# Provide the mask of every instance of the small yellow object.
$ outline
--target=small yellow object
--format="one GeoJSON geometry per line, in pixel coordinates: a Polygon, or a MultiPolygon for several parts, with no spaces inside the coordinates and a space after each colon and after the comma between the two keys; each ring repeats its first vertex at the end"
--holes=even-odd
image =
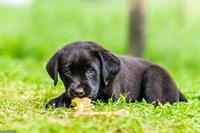
{"type": "Polygon", "coordinates": [[[100,116],[98,115],[104,116],[108,116],[106,117],[113,116],[121,116],[119,117],[127,116],[129,115],[129,111],[124,110],[110,111],[97,112],[90,110],[95,107],[94,106],[91,102],[91,99],[90,99],[86,97],[82,98],[75,98],[71,100],[71,106],[73,106],[74,111],[75,109],[74,115],[75,117],[84,116],[100,116]]]}
{"type": "Polygon", "coordinates": [[[90,109],[94,107],[92,103],[91,104],[91,99],[90,99],[86,97],[82,98],[75,98],[71,100],[71,106],[73,106],[75,110],[79,110],[79,111],[87,109],[90,109]]]}

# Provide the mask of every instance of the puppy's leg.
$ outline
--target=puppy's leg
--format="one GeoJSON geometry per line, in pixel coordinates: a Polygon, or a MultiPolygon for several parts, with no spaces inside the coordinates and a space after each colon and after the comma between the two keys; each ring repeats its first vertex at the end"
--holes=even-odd
{"type": "Polygon", "coordinates": [[[70,103],[71,102],[69,98],[66,97],[65,93],[63,93],[63,94],[56,98],[51,100],[47,103],[45,107],[48,108],[51,106],[55,107],[58,108],[56,107],[61,107],[66,106],[64,107],[69,107],[70,103]]]}
{"type": "Polygon", "coordinates": [[[176,86],[175,82],[173,80],[170,76],[167,71],[160,67],[155,65],[153,65],[145,71],[142,82],[142,95],[145,100],[149,103],[155,102],[153,106],[157,106],[158,102],[162,103],[163,104],[167,102],[171,103],[171,104],[181,99],[179,97],[180,93],[176,86]]]}

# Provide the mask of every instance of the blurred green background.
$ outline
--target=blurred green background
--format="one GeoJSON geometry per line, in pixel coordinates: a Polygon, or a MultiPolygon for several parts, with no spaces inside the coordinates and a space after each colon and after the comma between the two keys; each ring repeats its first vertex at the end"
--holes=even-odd
{"type": "MultiPolygon", "coordinates": [[[[33,59],[37,62],[43,61],[47,61],[54,52],[66,44],[73,41],[80,40],[92,40],[97,42],[115,53],[126,54],[128,46],[128,12],[128,0],[120,0],[116,1],[110,0],[105,0],[101,1],[97,0],[77,0],[73,1],[69,0],[65,1],[46,1],[34,0],[36,1],[14,2],[16,3],[1,2],[0,7],[0,55],[1,59],[7,58],[16,59],[25,59],[29,58],[33,59]]],[[[146,46],[144,56],[146,58],[159,63],[169,68],[174,75],[180,74],[180,77],[187,81],[189,77],[193,79],[196,79],[200,73],[200,55],[199,57],[200,47],[199,43],[200,41],[200,25],[199,27],[200,19],[199,11],[200,3],[197,1],[177,1],[171,0],[165,1],[152,0],[145,2],[146,24],[146,46]]]]}
{"type": "MultiPolygon", "coordinates": [[[[110,121],[108,120],[94,118],[85,124],[85,119],[69,119],[67,113],[61,110],[49,111],[43,110],[44,104],[49,100],[59,95],[65,90],[60,80],[57,87],[53,87],[52,81],[45,70],[45,66],[48,60],[58,49],[71,42],[79,40],[91,40],[96,42],[115,53],[124,54],[128,54],[129,8],[129,0],[33,0],[1,0],[0,3],[0,97],[0,128],[9,129],[13,128],[25,132],[24,123],[28,123],[26,126],[27,131],[44,131],[48,129],[53,132],[62,128],[65,132],[65,126],[61,126],[67,121],[71,128],[79,132],[79,127],[85,131],[93,126],[99,129],[104,128],[100,131],[108,130],[107,127],[111,128],[120,126],[124,122],[128,123],[125,127],[133,127],[129,119],[126,120],[120,119],[116,126],[110,126],[110,121]],[[98,121],[99,125],[106,124],[107,126],[100,127],[94,123],[98,121]],[[67,119],[60,119],[60,117],[66,117],[67,119]],[[56,119],[57,124],[52,123],[56,119]]],[[[158,108],[154,110],[148,105],[132,104],[135,108],[131,111],[132,117],[137,124],[132,128],[140,130],[138,127],[144,127],[146,131],[159,131],[171,128],[175,131],[185,131],[185,129],[198,130],[199,114],[198,110],[200,95],[200,5],[200,1],[194,0],[147,0],[145,4],[146,46],[143,58],[147,59],[159,64],[167,69],[172,75],[181,91],[185,94],[189,101],[187,105],[176,104],[178,106],[166,106],[166,108],[158,108]]],[[[127,109],[131,109],[128,104],[123,106],[127,109]]],[[[112,107],[117,108],[117,104],[112,107]]]]}

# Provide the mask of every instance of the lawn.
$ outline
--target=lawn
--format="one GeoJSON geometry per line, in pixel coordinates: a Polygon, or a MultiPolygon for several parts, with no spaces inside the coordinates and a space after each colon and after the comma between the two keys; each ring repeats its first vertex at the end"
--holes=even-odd
{"type": "Polygon", "coordinates": [[[156,108],[144,101],[140,103],[126,103],[122,98],[114,103],[111,99],[107,105],[101,102],[96,103],[94,111],[113,111],[123,109],[131,113],[127,116],[121,117],[113,116],[109,117],[103,116],[74,117],[73,110],[65,108],[51,109],[45,109],[44,106],[47,101],[61,94],[65,90],[60,80],[55,88],[52,81],[45,70],[45,66],[51,55],[65,44],[77,40],[92,40],[98,42],[108,49],[116,53],[123,54],[127,54],[128,24],[127,2],[123,0],[117,2],[112,1],[94,2],[74,2],[70,1],[66,2],[35,2],[31,5],[25,6],[11,6],[0,4],[0,108],[0,130],[15,130],[18,132],[72,132],[83,132],[87,133],[94,132],[162,132],[200,132],[200,58],[199,54],[200,50],[200,36],[200,19],[198,7],[200,7],[200,2],[191,3],[185,8],[179,7],[180,3],[171,1],[165,2],[152,1],[147,3],[146,14],[146,46],[144,56],[147,59],[159,64],[167,69],[172,75],[180,89],[188,99],[188,103],[180,103],[160,105],[156,108]]]}

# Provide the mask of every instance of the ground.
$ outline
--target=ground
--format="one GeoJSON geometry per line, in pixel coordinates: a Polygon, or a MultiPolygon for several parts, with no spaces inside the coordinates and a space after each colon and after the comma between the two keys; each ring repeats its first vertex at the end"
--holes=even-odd
{"type": "Polygon", "coordinates": [[[126,103],[123,97],[118,101],[114,102],[110,99],[108,105],[98,101],[95,106],[95,111],[114,111],[119,109],[123,109],[129,111],[130,115],[122,117],[118,117],[114,116],[110,117],[103,116],[77,117],[73,117],[73,110],[65,108],[51,109],[45,109],[44,106],[47,101],[58,96],[65,90],[60,80],[56,87],[53,86],[53,82],[48,75],[45,69],[45,65],[52,54],[66,43],[75,40],[92,40],[101,43],[103,46],[116,53],[123,54],[127,54],[127,22],[128,16],[127,11],[126,2],[106,3],[95,3],[89,4],[88,2],[80,4],[73,3],[69,6],[59,3],[40,3],[36,2],[32,7],[24,8],[5,6],[0,5],[0,17],[4,18],[0,20],[0,27],[3,31],[0,42],[0,130],[15,130],[19,132],[83,132],[87,133],[92,132],[158,132],[200,132],[200,68],[200,48],[199,41],[200,30],[199,26],[200,20],[197,12],[186,13],[182,12],[182,8],[176,7],[173,2],[166,5],[164,3],[156,4],[150,1],[147,12],[146,25],[147,30],[146,47],[143,59],[144,58],[159,64],[168,70],[175,80],[179,89],[183,92],[188,99],[188,103],[178,103],[161,105],[155,108],[144,101],[141,103],[126,103]]]}

